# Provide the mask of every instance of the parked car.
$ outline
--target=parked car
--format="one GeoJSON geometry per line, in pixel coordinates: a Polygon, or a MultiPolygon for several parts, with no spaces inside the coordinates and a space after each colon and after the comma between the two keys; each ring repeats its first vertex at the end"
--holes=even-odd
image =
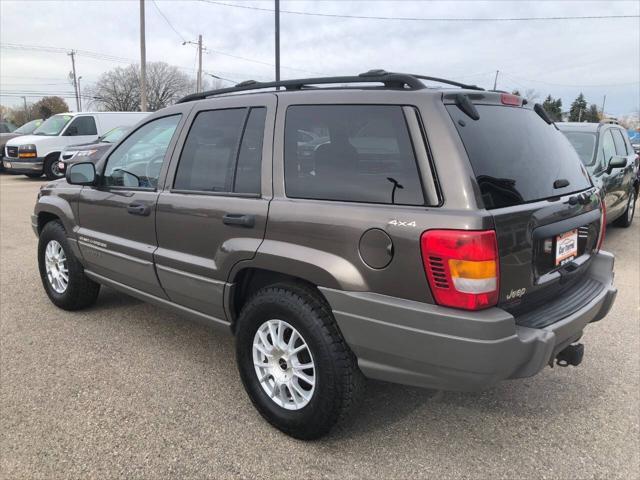
{"type": "Polygon", "coordinates": [[[84,144],[66,146],[60,155],[60,159],[58,163],[58,176],[63,177],[66,170],[67,166],[74,163],[90,161],[95,163],[100,159],[103,154],[107,151],[129,131],[131,127],[125,127],[121,126],[113,129],[98,138],[96,142],[92,142],[84,144]]]}
{"type": "Polygon", "coordinates": [[[523,98],[440,79],[446,88],[425,88],[421,76],[373,71],[357,76],[267,83],[245,82],[234,87],[191,95],[145,119],[99,161],[71,164],[65,179],[42,186],[31,222],[38,238],[38,262],[44,289],[55,306],[72,311],[94,304],[102,284],[235,334],[236,362],[247,393],[258,411],[271,423],[294,438],[318,438],[349,413],[363,392],[363,377],[446,390],[476,390],[506,379],[532,376],[548,365],[579,365],[585,347],[578,343],[587,325],[605,317],[614,301],[613,255],[600,249],[605,227],[600,197],[575,151],[538,104],[533,107],[523,98]],[[312,170],[301,168],[309,159],[299,132],[326,132],[326,141],[314,149],[312,170]]]}
{"type": "Polygon", "coordinates": [[[9,140],[6,145],[4,163],[7,170],[13,173],[22,173],[34,178],[39,177],[44,173],[49,179],[59,178],[58,163],[61,151],[68,145],[82,143],[95,142],[97,138],[117,126],[132,126],[147,116],[148,112],[74,112],[54,115],[46,120],[30,135],[9,140]]]}
{"type": "Polygon", "coordinates": [[[608,121],[603,123],[557,123],[558,127],[566,136],[574,147],[592,177],[595,184],[600,190],[605,202],[607,223],[615,222],[618,226],[627,227],[631,225],[634,216],[636,200],[638,196],[639,184],[638,178],[639,160],[633,149],[628,137],[627,131],[615,122],[608,121]]]}
{"type": "MultiPolygon", "coordinates": [[[[5,146],[8,140],[24,135],[29,135],[37,128],[42,124],[42,119],[37,119],[26,123],[20,127],[13,131],[9,133],[0,133],[0,157],[4,155],[5,150],[5,146]]],[[[4,171],[4,163],[3,159],[0,159],[0,171],[4,171]]]]}

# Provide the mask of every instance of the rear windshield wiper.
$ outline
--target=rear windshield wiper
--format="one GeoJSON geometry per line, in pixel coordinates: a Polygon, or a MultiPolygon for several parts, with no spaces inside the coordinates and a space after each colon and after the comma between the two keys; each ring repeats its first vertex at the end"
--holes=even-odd
{"type": "Polygon", "coordinates": [[[469,117],[474,120],[478,120],[480,117],[479,113],[475,106],[469,99],[466,95],[460,93],[455,95],[455,103],[458,108],[469,117]]]}
{"type": "Polygon", "coordinates": [[[571,183],[566,179],[558,179],[554,181],[553,186],[554,189],[558,189],[567,187],[571,183]]]}
{"type": "Polygon", "coordinates": [[[554,121],[550,118],[548,114],[542,105],[538,103],[537,102],[534,106],[534,110],[547,124],[554,125],[554,127],[558,130],[559,130],[554,121]]]}

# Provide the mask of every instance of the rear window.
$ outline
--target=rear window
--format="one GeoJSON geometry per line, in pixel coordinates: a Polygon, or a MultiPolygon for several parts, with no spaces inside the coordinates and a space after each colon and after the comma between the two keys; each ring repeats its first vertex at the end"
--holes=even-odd
{"type": "Polygon", "coordinates": [[[424,205],[425,201],[415,156],[403,112],[401,106],[353,105],[308,105],[288,107],[285,128],[285,184],[287,196],[297,198],[407,205],[424,205]]]}
{"type": "Polygon", "coordinates": [[[549,125],[531,109],[488,105],[476,105],[481,119],[474,121],[454,105],[448,105],[447,108],[462,139],[478,183],[486,208],[491,209],[516,205],[583,190],[591,186],[590,180],[575,150],[563,134],[556,129],[554,125],[549,125]],[[554,188],[555,180],[568,180],[568,187],[554,188]]]}

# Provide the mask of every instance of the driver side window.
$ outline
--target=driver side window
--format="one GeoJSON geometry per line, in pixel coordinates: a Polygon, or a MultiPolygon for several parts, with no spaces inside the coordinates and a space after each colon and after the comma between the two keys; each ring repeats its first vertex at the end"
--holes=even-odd
{"type": "Polygon", "coordinates": [[[109,156],[105,170],[103,184],[107,186],[138,188],[156,188],[165,154],[180,119],[181,115],[175,115],[154,120],[141,127],[131,135],[109,156]]]}

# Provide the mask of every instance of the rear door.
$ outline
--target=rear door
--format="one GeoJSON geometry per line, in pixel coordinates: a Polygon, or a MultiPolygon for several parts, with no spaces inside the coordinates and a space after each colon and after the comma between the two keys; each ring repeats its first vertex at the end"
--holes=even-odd
{"type": "Polygon", "coordinates": [[[497,103],[475,104],[480,119],[474,120],[454,103],[447,107],[466,149],[486,209],[493,215],[500,257],[500,305],[516,314],[565,296],[567,301],[576,298],[576,292],[568,293],[570,288],[579,288],[590,257],[596,248],[600,224],[599,198],[576,152],[567,139],[552,124],[548,124],[529,107],[501,105],[499,95],[497,103]]]}
{"type": "Polygon", "coordinates": [[[230,270],[239,261],[252,258],[264,237],[271,192],[271,155],[276,103],[275,94],[263,94],[245,98],[235,97],[200,102],[190,117],[190,128],[184,132],[180,149],[176,150],[164,190],[159,196],[156,223],[159,247],[154,256],[158,275],[162,286],[171,300],[179,304],[220,319],[224,319],[223,292],[230,270]]]}
{"type": "Polygon", "coordinates": [[[78,200],[79,220],[78,241],[88,269],[98,274],[131,287],[159,297],[165,297],[157,279],[153,263],[153,253],[157,246],[155,224],[158,193],[158,182],[166,168],[165,158],[169,157],[182,116],[178,113],[155,119],[138,128],[115,148],[108,157],[98,187],[83,187],[78,200]]]}

